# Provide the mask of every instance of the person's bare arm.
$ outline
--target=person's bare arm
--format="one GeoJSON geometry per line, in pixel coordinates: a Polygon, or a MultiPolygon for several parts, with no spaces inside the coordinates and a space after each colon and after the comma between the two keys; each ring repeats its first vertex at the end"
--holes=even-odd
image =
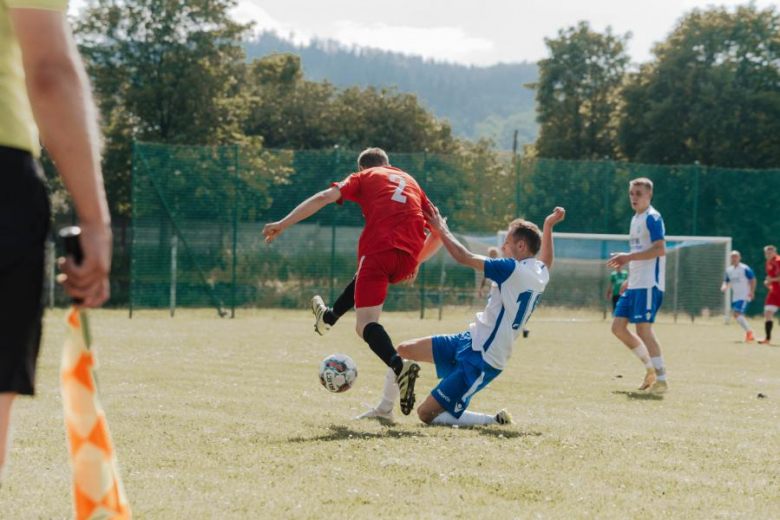
{"type": "Polygon", "coordinates": [[[54,162],[72,198],[82,227],[81,244],[84,251],[84,260],[81,266],[76,266],[69,260],[60,263],[64,275],[63,286],[72,296],[83,299],[83,306],[92,307],[101,305],[109,296],[108,274],[110,270],[112,241],[108,205],[106,200],[100,162],[100,137],[96,111],[92,98],[86,73],[71,32],[65,13],[40,9],[10,8],[9,13],[21,49],[28,95],[43,143],[54,162]]]}
{"type": "Polygon", "coordinates": [[[264,226],[262,233],[267,243],[271,242],[287,228],[303,220],[316,213],[328,204],[338,201],[341,197],[341,193],[339,189],[334,186],[313,195],[301,203],[280,221],[269,223],[264,226]]]}
{"type": "Polygon", "coordinates": [[[552,234],[552,230],[555,225],[565,219],[565,209],[561,207],[556,207],[550,215],[545,220],[543,227],[542,242],[539,256],[539,260],[544,263],[548,270],[551,270],[554,259],[554,247],[552,234]]]}
{"type": "Polygon", "coordinates": [[[431,229],[425,241],[418,258],[418,265],[426,261],[436,254],[442,245],[441,237],[436,229],[431,229]]]}
{"type": "Polygon", "coordinates": [[[755,278],[750,279],[750,289],[749,298],[751,302],[755,297],[755,291],[757,284],[757,278],[753,277],[755,278]]]}
{"type": "Polygon", "coordinates": [[[629,253],[612,253],[611,257],[607,262],[607,266],[614,267],[622,266],[633,260],[648,260],[662,256],[666,254],[665,239],[660,239],[652,242],[651,247],[644,251],[629,253]]]}
{"type": "Polygon", "coordinates": [[[484,273],[486,257],[472,253],[455,238],[450,231],[446,223],[446,219],[441,216],[437,208],[431,204],[429,208],[424,209],[425,217],[431,228],[438,233],[444,246],[456,262],[469,266],[484,273]]]}

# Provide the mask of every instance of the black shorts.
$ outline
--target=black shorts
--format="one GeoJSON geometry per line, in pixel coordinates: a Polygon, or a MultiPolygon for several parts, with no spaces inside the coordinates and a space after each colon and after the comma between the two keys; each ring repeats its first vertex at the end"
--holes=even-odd
{"type": "Polygon", "coordinates": [[[613,312],[614,312],[617,306],[617,302],[618,302],[621,296],[619,293],[618,295],[614,295],[612,296],[612,300],[613,312]]]}
{"type": "Polygon", "coordinates": [[[45,243],[50,226],[50,210],[49,199],[39,164],[28,152],[0,146],[0,393],[11,392],[28,395],[34,394],[36,364],[41,336],[43,307],[44,263],[45,243]]]}

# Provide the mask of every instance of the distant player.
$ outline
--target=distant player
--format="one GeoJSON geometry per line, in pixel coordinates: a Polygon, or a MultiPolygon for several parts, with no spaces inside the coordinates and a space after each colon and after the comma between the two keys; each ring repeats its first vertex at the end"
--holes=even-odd
{"type": "Polygon", "coordinates": [[[617,266],[614,271],[610,275],[610,280],[605,297],[612,302],[613,310],[613,314],[616,308],[617,304],[624,289],[623,285],[627,281],[628,273],[624,271],[622,266],[617,266]]]}
{"type": "Polygon", "coordinates": [[[361,207],[366,223],[358,244],[358,265],[357,274],[332,309],[327,309],[319,296],[314,298],[313,307],[317,320],[315,326],[320,334],[325,333],[341,315],[354,306],[356,310],[356,332],[391,370],[400,389],[401,412],[408,415],[414,406],[414,386],[420,366],[412,361],[403,361],[396,351],[389,336],[379,321],[388,286],[415,277],[419,262],[434,254],[440,245],[435,233],[426,237],[426,224],[423,212],[430,204],[424,192],[413,177],[404,171],[390,166],[387,154],[379,148],[369,148],[361,153],[358,160],[359,171],[304,201],[282,220],[264,225],[262,233],[270,243],[287,228],[312,215],[330,203],[342,204],[345,199],[358,203],[361,207]]]}
{"type": "Polygon", "coordinates": [[[630,181],[629,191],[630,201],[635,212],[630,229],[630,253],[614,253],[607,262],[608,266],[616,268],[628,264],[629,268],[627,289],[617,302],[611,331],[640,359],[646,369],[645,379],[638,390],[662,393],[668,390],[665,368],[659,343],[652,328],[657,313],[662,304],[665,285],[665,230],[661,214],[650,205],[653,194],[653,185],[651,179],[640,178],[630,181]],[[636,335],[627,328],[630,322],[636,325],[636,335]]]}
{"type": "Polygon", "coordinates": [[[505,258],[490,259],[470,252],[453,236],[437,209],[433,208],[428,217],[431,227],[438,232],[445,247],[457,262],[483,272],[492,282],[490,298],[484,311],[479,313],[467,331],[458,334],[427,337],[404,342],[397,349],[404,358],[435,364],[440,383],[417,409],[418,416],[424,423],[444,425],[478,425],[511,423],[511,416],[504,409],[494,415],[467,411],[471,398],[500,374],[511,356],[514,344],[523,326],[531,316],[549,280],[554,257],[552,230],[554,225],[564,220],[566,210],[558,207],[546,218],[542,234],[535,224],[519,219],[511,222],[502,248],[505,258]]]}
{"type": "Polygon", "coordinates": [[[765,303],[764,311],[765,321],[765,338],[758,342],[761,344],[770,344],[773,325],[773,316],[780,308],[780,256],[778,256],[777,248],[773,245],[769,245],[764,248],[766,263],[766,269],[767,277],[763,283],[769,290],[765,303]]]}
{"type": "Polygon", "coordinates": [[[732,312],[735,319],[746,332],[745,342],[751,342],[755,341],[754,333],[744,315],[750,302],[754,299],[755,290],[757,282],[754,274],[751,268],[745,264],[741,262],[741,255],[739,251],[733,250],[730,255],[731,265],[727,267],[724,281],[721,287],[721,291],[725,293],[731,285],[732,293],[732,312]]]}

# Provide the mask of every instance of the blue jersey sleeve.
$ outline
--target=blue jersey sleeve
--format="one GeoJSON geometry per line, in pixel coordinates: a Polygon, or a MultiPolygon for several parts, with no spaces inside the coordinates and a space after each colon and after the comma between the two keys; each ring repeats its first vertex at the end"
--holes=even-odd
{"type": "Polygon", "coordinates": [[[727,273],[725,276],[725,282],[730,282],[730,279],[727,273]]]}
{"type": "Polygon", "coordinates": [[[648,214],[646,223],[650,236],[651,242],[664,239],[664,230],[663,221],[660,215],[654,216],[648,214]]]}
{"type": "Polygon", "coordinates": [[[746,267],[745,272],[747,280],[748,279],[753,279],[755,278],[755,274],[754,273],[750,267],[746,267]]]}
{"type": "Polygon", "coordinates": [[[500,284],[501,284],[511,275],[515,268],[516,262],[512,259],[487,259],[485,262],[484,271],[485,277],[486,277],[500,284]]]}

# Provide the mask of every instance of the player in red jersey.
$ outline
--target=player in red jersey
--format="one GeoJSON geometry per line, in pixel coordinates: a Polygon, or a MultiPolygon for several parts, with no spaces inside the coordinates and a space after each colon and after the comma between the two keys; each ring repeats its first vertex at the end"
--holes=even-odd
{"type": "MultiPolygon", "coordinates": [[[[422,210],[431,206],[424,192],[414,178],[406,172],[390,166],[387,154],[379,148],[369,148],[361,153],[358,160],[359,171],[304,201],[280,221],[266,224],[262,232],[269,243],[287,228],[312,215],[330,203],[342,204],[345,199],[358,203],[361,207],[366,223],[358,244],[358,268],[355,277],[331,308],[327,308],[319,296],[313,297],[312,306],[316,318],[315,329],[322,335],[345,313],[354,306],[356,310],[356,332],[391,370],[399,387],[402,413],[408,415],[414,407],[414,385],[420,366],[411,360],[404,361],[398,354],[389,336],[379,321],[383,304],[387,294],[388,285],[415,278],[419,263],[433,255],[441,244],[438,234],[425,234],[427,226],[422,210]]],[[[384,416],[392,415],[392,407],[384,416]]]]}
{"type": "Polygon", "coordinates": [[[773,326],[773,316],[780,308],[780,256],[775,245],[767,245],[764,250],[766,261],[766,269],[767,277],[763,283],[769,290],[765,303],[764,311],[765,319],[765,338],[758,343],[761,344],[769,344],[771,339],[771,334],[773,326]]]}

